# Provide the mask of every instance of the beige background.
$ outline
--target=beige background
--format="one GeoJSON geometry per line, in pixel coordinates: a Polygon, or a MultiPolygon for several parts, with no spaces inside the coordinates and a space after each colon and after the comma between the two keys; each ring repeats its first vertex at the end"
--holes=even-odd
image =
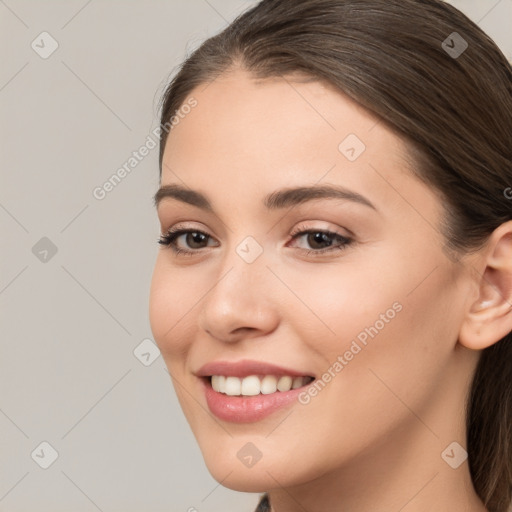
{"type": "MultiPolygon", "coordinates": [[[[168,77],[186,54],[255,2],[236,0],[143,1],[107,0],[38,1],[0,0],[1,66],[0,70],[1,166],[0,199],[0,346],[0,512],[74,512],[253,511],[258,496],[230,491],[219,486],[205,469],[198,447],[179,408],[161,357],[154,358],[148,318],[148,291],[157,246],[158,226],[151,198],[158,185],[157,148],[153,149],[103,200],[92,195],[141,146],[158,123],[157,102],[168,77]],[[59,455],[47,470],[39,466],[51,463],[52,449],[41,442],[48,442],[59,455]],[[54,43],[59,45],[52,55],[45,57],[54,43]]],[[[477,21],[512,59],[512,0],[452,0],[453,4],[477,21]]]]}

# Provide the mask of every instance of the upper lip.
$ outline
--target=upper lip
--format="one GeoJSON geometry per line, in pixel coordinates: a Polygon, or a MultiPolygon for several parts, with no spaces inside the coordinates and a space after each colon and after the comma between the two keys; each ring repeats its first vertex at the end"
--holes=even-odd
{"type": "Polygon", "coordinates": [[[240,361],[213,361],[202,366],[195,374],[199,377],[208,377],[213,375],[232,376],[241,378],[246,376],[262,374],[263,375],[286,376],[296,377],[305,376],[314,376],[309,373],[299,371],[284,367],[261,361],[249,360],[242,360],[240,361]]]}

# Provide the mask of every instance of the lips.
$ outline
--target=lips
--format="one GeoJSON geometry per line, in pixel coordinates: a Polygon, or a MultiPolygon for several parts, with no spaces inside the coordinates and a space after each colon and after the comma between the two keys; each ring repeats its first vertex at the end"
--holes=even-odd
{"type": "Polygon", "coordinates": [[[241,378],[253,375],[265,376],[266,375],[274,375],[277,377],[285,376],[298,377],[310,377],[315,378],[315,376],[309,372],[284,367],[265,362],[248,360],[236,361],[238,362],[220,361],[208,363],[201,367],[195,374],[199,377],[210,377],[214,375],[231,376],[241,378]]]}
{"type": "MultiPolygon", "coordinates": [[[[308,372],[279,366],[269,363],[257,361],[244,360],[236,362],[221,361],[205,364],[195,375],[200,378],[208,407],[213,414],[222,420],[235,423],[250,423],[258,421],[283,408],[296,402],[299,394],[315,377],[308,372]],[[242,387],[243,381],[255,381],[261,378],[261,385],[265,380],[273,380],[278,382],[293,381],[300,382],[301,386],[291,386],[286,382],[287,385],[269,389],[267,394],[262,388],[255,389],[246,396],[242,387]],[[236,384],[237,390],[232,391],[226,389],[223,381],[220,387],[217,382],[226,380],[230,388],[236,384]]],[[[251,384],[250,389],[254,388],[251,384]]]]}

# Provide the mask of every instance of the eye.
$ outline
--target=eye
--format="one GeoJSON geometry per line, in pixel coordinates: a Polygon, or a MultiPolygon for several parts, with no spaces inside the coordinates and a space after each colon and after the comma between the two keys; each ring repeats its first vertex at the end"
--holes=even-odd
{"type": "Polygon", "coordinates": [[[179,227],[174,227],[168,230],[166,234],[162,235],[158,241],[159,244],[169,247],[177,254],[193,255],[199,249],[207,247],[208,241],[213,239],[206,233],[196,229],[183,229],[179,227]],[[188,249],[179,247],[177,241],[183,237],[185,243],[188,247],[188,249]]]}
{"type": "MultiPolygon", "coordinates": [[[[291,234],[293,241],[303,238],[311,249],[298,247],[308,255],[318,255],[330,252],[342,250],[352,244],[353,240],[339,233],[331,231],[318,229],[308,229],[301,225],[298,229],[291,234]]],[[[190,256],[196,253],[200,250],[208,247],[208,242],[214,239],[211,236],[201,230],[193,229],[186,229],[175,226],[162,235],[158,241],[159,244],[170,248],[176,254],[190,256]],[[181,237],[185,247],[180,247],[178,243],[181,237]]],[[[213,244],[213,246],[218,246],[218,244],[213,244]]]]}
{"type": "Polygon", "coordinates": [[[353,243],[353,240],[339,233],[331,231],[318,229],[307,229],[303,226],[300,226],[297,231],[292,233],[292,240],[296,240],[304,238],[304,240],[311,249],[305,248],[300,248],[309,255],[316,255],[336,251],[343,250],[353,243]]]}

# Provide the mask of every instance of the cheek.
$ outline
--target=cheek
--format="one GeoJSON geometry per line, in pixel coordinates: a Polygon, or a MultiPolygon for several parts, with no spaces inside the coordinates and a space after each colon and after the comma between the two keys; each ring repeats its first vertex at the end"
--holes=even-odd
{"type": "MultiPolygon", "coordinates": [[[[385,349],[387,353],[414,350],[418,357],[423,357],[422,351],[433,351],[436,345],[454,333],[455,320],[449,312],[454,294],[454,286],[447,270],[437,252],[422,250],[405,258],[400,247],[389,247],[351,254],[337,265],[318,267],[308,279],[298,279],[296,275],[289,275],[288,283],[293,283],[293,291],[308,305],[309,313],[303,308],[293,308],[295,326],[317,326],[318,333],[311,346],[332,358],[350,348],[351,342],[356,339],[361,346],[369,348],[372,341],[373,350],[385,349]],[[318,335],[323,338],[322,344],[318,344],[318,335]]],[[[311,338],[303,337],[305,343],[311,338]]]]}
{"type": "Polygon", "coordinates": [[[403,273],[393,275],[393,270],[384,271],[385,265],[376,257],[370,262],[356,261],[358,257],[350,257],[334,265],[319,265],[308,274],[308,278],[304,280],[304,273],[283,272],[284,280],[303,304],[297,301],[296,306],[283,311],[283,317],[289,317],[289,322],[295,327],[301,329],[301,340],[321,352],[336,354],[348,348],[352,339],[359,337],[362,341],[370,335],[364,330],[375,325],[379,332],[398,317],[407,287],[403,273]],[[307,336],[308,332],[316,329],[316,336],[307,336]]]}
{"type": "MultiPolygon", "coordinates": [[[[416,404],[420,407],[436,387],[444,368],[449,364],[457,333],[457,318],[451,310],[455,293],[446,269],[439,268],[431,273],[436,266],[434,256],[427,261],[391,257],[387,265],[362,263],[358,270],[355,265],[346,265],[350,272],[339,269],[315,273],[315,279],[303,280],[296,290],[298,296],[307,297],[307,303],[314,315],[295,310],[295,325],[316,326],[318,334],[314,337],[305,335],[301,338],[326,366],[322,370],[335,375],[319,394],[332,403],[340,403],[340,397],[352,397],[342,407],[330,409],[333,416],[344,415],[343,407],[353,408],[353,416],[367,422],[368,409],[381,410],[381,419],[388,415],[391,422],[399,403],[386,384],[410,405],[416,404]],[[356,404],[366,404],[360,411],[356,404]]],[[[325,400],[315,398],[319,404],[325,400]]]]}
{"type": "Polygon", "coordinates": [[[187,272],[178,271],[169,266],[165,260],[165,254],[159,254],[154,269],[151,283],[149,299],[149,321],[154,338],[165,360],[167,356],[177,356],[185,353],[192,337],[184,335],[184,332],[192,327],[192,320],[195,306],[201,298],[201,290],[196,290],[194,279],[187,279],[187,272]]]}
{"type": "MultiPolygon", "coordinates": [[[[321,380],[329,380],[320,391],[298,410],[296,427],[308,426],[309,418],[316,418],[314,429],[316,435],[301,445],[300,457],[311,462],[310,474],[339,466],[341,459],[348,460],[366,448],[373,447],[415,421],[411,409],[421,415],[439,389],[443,374],[449,360],[452,345],[446,337],[450,328],[445,311],[451,292],[438,276],[411,293],[410,281],[396,281],[393,288],[382,280],[352,288],[349,283],[355,284],[358,279],[344,279],[345,287],[339,287],[332,279],[327,292],[317,292],[309,296],[312,308],[337,334],[332,334],[326,329],[319,330],[320,335],[304,340],[319,361],[324,361],[326,374],[320,375],[321,380]],[[343,366],[339,361],[338,356],[343,358],[343,366]]],[[[287,438],[274,434],[275,450],[279,451],[279,445],[288,443],[291,424],[288,424],[287,438]]],[[[277,476],[277,468],[272,468],[277,477],[286,478],[286,470],[277,476]]],[[[318,321],[312,314],[309,323],[318,325],[318,321]]],[[[297,433],[298,438],[304,438],[305,433],[297,433]]]]}

